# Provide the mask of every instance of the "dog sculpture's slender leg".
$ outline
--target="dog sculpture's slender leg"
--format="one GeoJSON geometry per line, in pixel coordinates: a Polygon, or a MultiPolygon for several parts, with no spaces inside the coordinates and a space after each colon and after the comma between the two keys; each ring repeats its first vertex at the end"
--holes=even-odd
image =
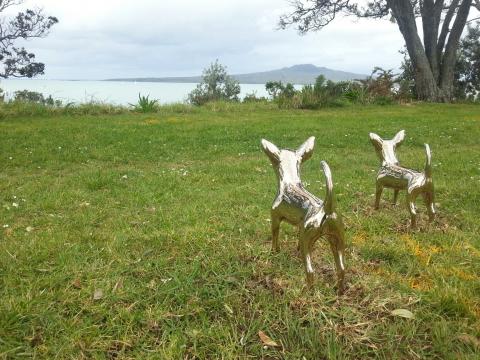
{"type": "Polygon", "coordinates": [[[380,200],[383,190],[383,186],[381,184],[377,183],[376,186],[376,192],[375,205],[375,209],[379,209],[380,204],[380,200]]]}
{"type": "Polygon", "coordinates": [[[394,189],[394,193],[393,204],[396,205],[397,203],[399,192],[399,190],[398,189],[394,189]]]}
{"type": "Polygon", "coordinates": [[[301,236],[302,228],[303,227],[299,226],[297,228],[297,236],[298,240],[297,247],[297,251],[300,252],[301,250],[301,236]]]}
{"type": "Polygon", "coordinates": [[[408,211],[410,212],[411,222],[411,227],[414,228],[416,227],[416,212],[415,199],[415,195],[412,194],[407,191],[406,200],[408,207],[408,211]]]}
{"type": "Polygon", "coordinates": [[[433,189],[430,190],[424,193],[424,200],[427,210],[430,222],[434,220],[435,218],[434,198],[434,194],[433,189]]]}
{"type": "Polygon", "coordinates": [[[274,252],[278,252],[280,248],[278,239],[279,237],[279,231],[281,220],[272,210],[271,216],[271,220],[272,240],[272,251],[274,252]]]}
{"type": "Polygon", "coordinates": [[[345,241],[344,228],[343,224],[339,218],[334,220],[330,220],[329,228],[329,232],[327,235],[328,241],[329,241],[334,258],[335,262],[337,277],[337,289],[339,294],[342,294],[344,290],[344,286],[345,268],[343,258],[344,260],[345,241]]]}
{"type": "Polygon", "coordinates": [[[312,251],[315,233],[313,230],[313,232],[302,228],[300,236],[300,248],[302,257],[304,264],[306,275],[307,285],[310,289],[313,285],[314,279],[314,272],[313,267],[311,261],[311,251],[312,251]]]}

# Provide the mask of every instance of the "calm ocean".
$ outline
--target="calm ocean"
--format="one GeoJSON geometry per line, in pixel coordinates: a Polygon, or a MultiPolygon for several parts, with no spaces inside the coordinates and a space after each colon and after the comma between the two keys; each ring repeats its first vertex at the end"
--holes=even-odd
{"type": "MultiPolygon", "coordinates": [[[[137,102],[139,93],[143,95],[149,95],[151,99],[158,99],[162,104],[177,102],[181,102],[185,101],[189,92],[196,87],[196,84],[190,83],[167,83],[123,82],[91,81],[38,80],[24,79],[10,79],[0,81],[0,86],[6,94],[9,99],[15,91],[28,89],[27,90],[39,92],[46,96],[51,95],[55,99],[59,99],[66,103],[71,102],[79,103],[93,101],[91,100],[122,105],[126,105],[137,102]]],[[[257,96],[268,96],[264,84],[241,84],[241,96],[242,98],[247,94],[255,92],[257,96]]]]}

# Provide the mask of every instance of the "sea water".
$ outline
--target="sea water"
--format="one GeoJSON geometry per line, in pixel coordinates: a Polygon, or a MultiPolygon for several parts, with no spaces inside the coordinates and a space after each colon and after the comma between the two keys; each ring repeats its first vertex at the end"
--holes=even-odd
{"type": "MultiPolygon", "coordinates": [[[[79,81],[57,80],[29,79],[9,79],[0,81],[0,88],[3,89],[7,99],[12,98],[15,91],[28,90],[42,93],[45,97],[50,95],[55,99],[61,100],[64,103],[82,103],[94,101],[122,105],[135,104],[138,100],[139,93],[143,96],[148,96],[152,99],[158,99],[161,104],[180,102],[186,101],[189,93],[198,85],[194,83],[170,83],[148,82],[127,82],[105,81],[79,81]]],[[[248,94],[255,93],[257,97],[268,96],[264,84],[241,84],[241,98],[248,94]]]]}

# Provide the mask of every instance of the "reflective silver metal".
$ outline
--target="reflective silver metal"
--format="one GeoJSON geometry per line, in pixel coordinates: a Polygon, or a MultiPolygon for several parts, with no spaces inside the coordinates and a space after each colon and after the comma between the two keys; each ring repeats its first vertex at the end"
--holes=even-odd
{"type": "Polygon", "coordinates": [[[340,215],[335,212],[332,177],[329,166],[323,160],[321,164],[326,178],[326,196],[324,202],[306,190],[303,185],[300,178],[300,165],[312,156],[315,142],[315,138],[311,137],[296,150],[280,149],[269,141],[262,139],[261,144],[264,151],[271,161],[278,180],[278,192],[271,209],[272,243],[272,251],[279,251],[279,244],[278,240],[280,223],[284,221],[299,227],[299,240],[298,244],[303,260],[306,274],[307,284],[310,288],[313,284],[314,272],[311,261],[311,255],[315,241],[320,237],[324,236],[328,239],[334,256],[338,281],[337,286],[338,292],[342,294],[344,287],[344,276],[345,272],[344,261],[344,226],[340,215]]]}
{"type": "Polygon", "coordinates": [[[384,187],[390,188],[394,189],[394,198],[393,203],[396,204],[398,196],[399,190],[407,190],[406,201],[408,209],[410,213],[412,227],[416,227],[416,211],[415,202],[418,195],[422,195],[426,206],[430,222],[435,218],[434,195],[434,187],[432,177],[431,152],[428,144],[425,144],[426,160],[424,171],[420,172],[400,166],[395,151],[397,147],[401,145],[405,137],[405,130],[400,130],[392,140],[384,140],[374,133],[370,133],[370,138],[381,161],[381,166],[376,178],[376,190],[375,209],[379,209],[380,198],[384,187]]]}

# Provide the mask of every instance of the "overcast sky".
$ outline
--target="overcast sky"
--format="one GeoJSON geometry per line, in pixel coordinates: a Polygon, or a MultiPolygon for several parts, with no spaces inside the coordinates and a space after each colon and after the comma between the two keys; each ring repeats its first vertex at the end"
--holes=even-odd
{"type": "Polygon", "coordinates": [[[334,69],[368,74],[373,67],[398,68],[402,58],[398,51],[404,45],[396,24],[387,21],[357,20],[349,18],[338,19],[322,31],[301,36],[294,30],[277,30],[278,17],[289,9],[287,0],[88,0],[77,1],[65,0],[27,0],[25,5],[43,7],[46,13],[58,17],[60,22],[46,39],[33,40],[27,44],[27,49],[36,53],[38,61],[46,63],[46,79],[102,79],[116,77],[183,76],[200,74],[202,69],[217,58],[232,74],[271,70],[292,65],[309,63],[334,69]]]}

